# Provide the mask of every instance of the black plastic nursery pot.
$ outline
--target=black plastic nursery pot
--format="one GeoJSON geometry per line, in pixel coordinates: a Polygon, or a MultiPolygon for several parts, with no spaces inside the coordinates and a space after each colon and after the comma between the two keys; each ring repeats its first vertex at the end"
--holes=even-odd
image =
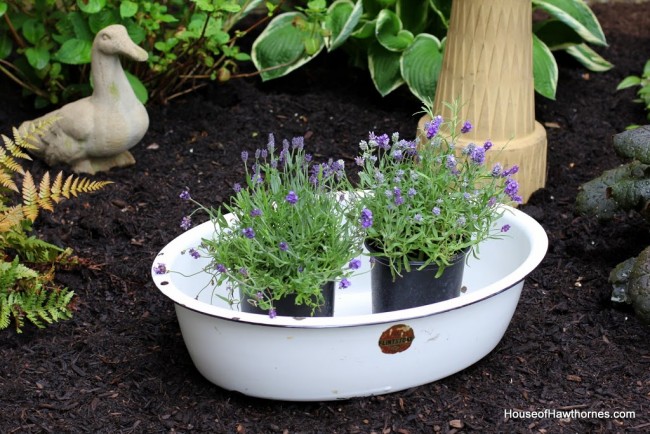
{"type": "MultiPolygon", "coordinates": [[[[460,292],[464,273],[465,261],[468,251],[464,251],[452,258],[450,265],[445,268],[441,276],[436,278],[439,268],[436,264],[430,264],[420,270],[418,269],[425,263],[421,261],[409,261],[411,271],[402,270],[401,275],[397,275],[393,279],[388,258],[379,256],[374,257],[374,262],[371,272],[372,312],[377,313],[393,311],[412,308],[431,304],[451,299],[460,296],[460,292]]],[[[372,251],[371,247],[366,244],[367,248],[372,251]]]]}
{"type": "MultiPolygon", "coordinates": [[[[295,302],[295,297],[290,295],[279,300],[273,302],[277,316],[302,317],[311,317],[309,316],[324,317],[333,316],[334,308],[334,282],[328,282],[321,287],[325,301],[324,304],[314,311],[312,316],[312,308],[304,304],[298,305],[295,302]]],[[[269,312],[258,307],[248,301],[242,293],[240,308],[242,312],[268,315],[269,312]]]]}

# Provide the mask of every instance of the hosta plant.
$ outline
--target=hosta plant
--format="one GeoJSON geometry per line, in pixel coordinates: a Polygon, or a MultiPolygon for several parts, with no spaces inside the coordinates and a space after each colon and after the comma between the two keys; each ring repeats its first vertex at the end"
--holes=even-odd
{"type": "Polygon", "coordinates": [[[89,76],[91,49],[94,36],[103,28],[112,24],[121,24],[126,27],[132,40],[149,52],[148,63],[134,66],[134,73],[127,75],[139,98],[144,102],[149,97],[164,102],[204,85],[211,80],[225,81],[238,73],[239,63],[250,59],[249,55],[239,48],[238,41],[252,28],[264,23],[268,18],[266,13],[260,14],[244,28],[240,22],[256,8],[261,7],[270,14],[277,2],[257,0],[58,0],[0,0],[0,72],[24,88],[27,93],[35,95],[37,106],[58,103],[90,94],[89,76]]]}
{"type": "MultiPolygon", "coordinates": [[[[382,95],[386,95],[406,83],[413,94],[424,102],[433,100],[438,76],[441,68],[445,37],[448,29],[452,0],[312,0],[304,7],[299,7],[274,17],[253,45],[252,58],[263,79],[267,80],[283,76],[308,62],[325,49],[329,52],[341,47],[349,53],[355,64],[367,67],[377,90],[382,95]]],[[[533,51],[535,91],[548,98],[554,99],[558,79],[556,62],[552,52],[562,50],[574,57],[588,69],[594,71],[608,70],[613,66],[593,50],[589,45],[606,46],[606,40],[597,19],[589,7],[581,0],[532,0],[533,9],[541,11],[545,18],[534,21],[533,51]]]]}
{"type": "Polygon", "coordinates": [[[43,134],[53,121],[36,123],[29,131],[22,134],[14,127],[12,139],[2,134],[3,145],[0,145],[0,329],[8,328],[12,320],[17,331],[21,332],[26,319],[41,329],[48,323],[70,318],[72,312],[74,292],[55,284],[54,278],[57,265],[68,265],[74,262],[71,250],[56,246],[30,235],[32,225],[41,210],[53,211],[56,204],[65,199],[101,189],[110,182],[94,181],[72,175],[65,178],[61,172],[53,178],[46,172],[37,183],[29,171],[25,171],[19,160],[31,160],[26,152],[35,148],[31,143],[36,136],[43,134]]]}

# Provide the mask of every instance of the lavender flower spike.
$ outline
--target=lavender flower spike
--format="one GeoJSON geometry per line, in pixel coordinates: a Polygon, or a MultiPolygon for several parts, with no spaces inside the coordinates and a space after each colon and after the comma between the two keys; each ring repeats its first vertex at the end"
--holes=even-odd
{"type": "Polygon", "coordinates": [[[289,204],[294,205],[297,203],[298,199],[298,197],[296,193],[292,190],[291,189],[285,198],[285,199],[289,204]]]}

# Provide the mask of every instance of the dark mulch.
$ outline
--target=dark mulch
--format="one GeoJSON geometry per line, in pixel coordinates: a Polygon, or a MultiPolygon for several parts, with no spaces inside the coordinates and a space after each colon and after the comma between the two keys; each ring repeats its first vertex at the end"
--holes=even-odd
{"type": "MultiPolygon", "coordinates": [[[[264,145],[269,132],[288,138],[303,134],[310,149],[323,156],[350,158],[369,129],[413,136],[420,106],[405,90],[381,100],[365,74],[344,67],[344,57],[329,55],[284,79],[264,85],[255,80],[239,80],[187,96],[166,107],[150,107],[151,127],[143,142],[134,149],[137,165],[96,177],[116,182],[101,192],[63,203],[56,213],[44,216],[36,228],[49,241],[73,248],[90,266],[59,274],[60,281],[77,292],[78,309],[73,319],[41,331],[29,326],[21,336],[10,330],[0,332],[0,432],[100,432],[104,433],[155,432],[224,432],[423,433],[464,431],[487,432],[647,432],[650,428],[650,328],[642,326],[631,311],[612,306],[607,272],[620,261],[639,252],[650,243],[648,224],[636,215],[621,215],[608,224],[574,214],[574,201],[579,185],[621,162],[612,151],[610,137],[630,124],[646,121],[642,106],[631,103],[635,91],[615,92],[616,85],[624,76],[640,72],[650,53],[650,3],[593,5],[611,45],[599,51],[617,67],[606,74],[589,73],[568,58],[562,58],[557,101],[537,98],[537,119],[548,126],[548,186],[534,195],[524,210],[538,219],[547,231],[551,244],[545,260],[527,281],[518,308],[501,344],[483,360],[457,374],[437,382],[390,395],[323,403],[291,403],[253,399],[212,386],[195,370],[183,344],[171,302],[159,293],[148,276],[156,253],[181,231],[179,221],[188,210],[177,196],[187,186],[201,202],[218,203],[228,196],[232,184],[243,177],[238,160],[240,151],[264,145]],[[635,410],[636,419],[505,419],[504,410],[635,410]]],[[[0,124],[3,132],[35,113],[17,102],[18,91],[4,84],[0,124]]]]}

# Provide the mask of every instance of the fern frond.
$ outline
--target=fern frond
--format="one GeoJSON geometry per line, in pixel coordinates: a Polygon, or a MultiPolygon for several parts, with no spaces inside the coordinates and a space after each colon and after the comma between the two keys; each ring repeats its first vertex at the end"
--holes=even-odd
{"type": "Polygon", "coordinates": [[[10,173],[0,170],[0,185],[3,187],[7,188],[16,192],[20,192],[17,185],[14,181],[10,173]]]}
{"type": "Polygon", "coordinates": [[[81,193],[88,193],[96,191],[112,183],[111,181],[92,181],[86,178],[70,175],[66,180],[62,188],[62,193],[64,197],[68,198],[71,196],[77,197],[81,193]]]}
{"type": "Polygon", "coordinates": [[[14,144],[6,135],[1,135],[5,145],[4,147],[0,146],[0,169],[4,171],[17,172],[15,173],[23,174],[24,171],[22,167],[12,156],[12,155],[16,156],[10,151],[9,153],[6,151],[16,147],[14,144]]]}
{"type": "MultiPolygon", "coordinates": [[[[35,146],[28,143],[27,146],[20,146],[16,141],[16,139],[12,140],[5,136],[3,136],[3,139],[5,147],[9,152],[9,154],[15,157],[28,160],[32,160],[30,156],[21,149],[35,149],[35,146]]],[[[21,144],[24,139],[16,128],[13,128],[13,133],[15,138],[18,138],[21,144]]]]}
{"type": "MultiPolygon", "coordinates": [[[[20,225],[24,217],[22,206],[16,205],[18,206],[13,206],[0,213],[0,234],[7,232],[12,228],[20,225]]],[[[0,243],[0,247],[1,245],[4,243],[0,243]]]]}
{"type": "Polygon", "coordinates": [[[38,192],[38,203],[41,208],[49,211],[53,212],[54,208],[54,204],[51,197],[50,182],[50,176],[49,172],[45,172],[40,182],[38,192]]]}
{"type": "Polygon", "coordinates": [[[56,116],[49,116],[49,117],[30,122],[22,134],[15,126],[12,130],[13,132],[13,143],[20,148],[30,150],[38,149],[38,147],[35,143],[38,137],[44,136],[50,128],[59,118],[56,116]]]}
{"type": "Polygon", "coordinates": [[[36,187],[32,176],[30,172],[26,172],[23,181],[22,193],[23,201],[23,212],[26,218],[27,218],[33,222],[37,217],[39,212],[38,199],[38,192],[36,187]]]}
{"type": "Polygon", "coordinates": [[[63,179],[63,173],[59,172],[51,186],[50,191],[50,196],[55,203],[61,202],[61,198],[63,179]]]}

